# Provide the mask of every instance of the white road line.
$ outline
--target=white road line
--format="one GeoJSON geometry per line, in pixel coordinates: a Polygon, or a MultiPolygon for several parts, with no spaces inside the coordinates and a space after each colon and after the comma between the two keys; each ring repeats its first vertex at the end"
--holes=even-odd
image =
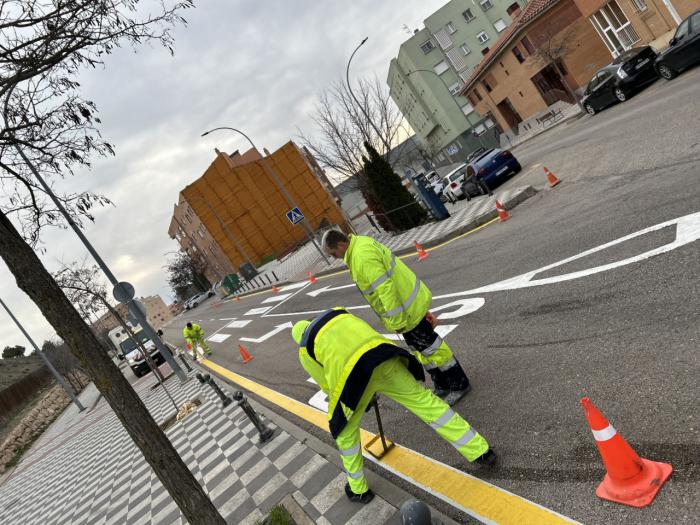
{"type": "Polygon", "coordinates": [[[219,334],[215,334],[209,337],[207,340],[212,342],[219,343],[220,343],[232,336],[230,334],[226,334],[220,333],[219,334]]]}
{"type": "Polygon", "coordinates": [[[270,303],[279,302],[284,300],[292,295],[290,292],[289,294],[285,294],[277,295],[270,297],[266,299],[262,302],[263,304],[270,303]]]}
{"type": "Polygon", "coordinates": [[[300,283],[293,283],[300,286],[297,286],[298,290],[268,310],[262,317],[267,317],[268,313],[272,311],[276,308],[283,304],[287,301],[291,299],[303,291],[306,287],[310,285],[308,281],[300,283]]]}
{"type": "Polygon", "coordinates": [[[250,310],[243,315],[260,315],[265,313],[272,309],[274,307],[263,307],[261,308],[255,308],[250,310]]]}
{"type": "Polygon", "coordinates": [[[253,321],[251,320],[238,320],[232,322],[227,325],[226,324],[226,328],[242,328],[246,326],[253,321]]]}
{"type": "Polygon", "coordinates": [[[232,321],[236,319],[237,318],[220,318],[219,320],[225,321],[228,320],[232,321]]]}
{"type": "Polygon", "coordinates": [[[293,283],[286,285],[281,288],[280,287],[280,291],[286,291],[293,290],[304,287],[308,284],[309,284],[308,281],[300,281],[302,282],[293,283]]]}

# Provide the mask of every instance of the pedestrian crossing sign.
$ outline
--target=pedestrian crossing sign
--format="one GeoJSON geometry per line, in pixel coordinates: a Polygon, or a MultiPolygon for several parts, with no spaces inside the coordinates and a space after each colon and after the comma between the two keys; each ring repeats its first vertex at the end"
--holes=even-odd
{"type": "Polygon", "coordinates": [[[294,226],[304,220],[304,215],[297,206],[286,213],[288,219],[294,226]]]}

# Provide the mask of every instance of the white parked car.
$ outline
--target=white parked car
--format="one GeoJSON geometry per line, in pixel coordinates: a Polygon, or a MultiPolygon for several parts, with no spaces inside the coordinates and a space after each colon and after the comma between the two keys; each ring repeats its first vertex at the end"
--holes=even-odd
{"type": "Polygon", "coordinates": [[[187,300],[185,304],[185,309],[189,310],[196,307],[203,302],[208,298],[207,292],[203,292],[194,296],[187,300]]]}
{"type": "Polygon", "coordinates": [[[467,168],[467,164],[462,164],[446,175],[444,179],[445,185],[443,192],[443,194],[449,202],[454,202],[459,199],[463,199],[465,196],[462,190],[462,186],[466,176],[467,168]]]}

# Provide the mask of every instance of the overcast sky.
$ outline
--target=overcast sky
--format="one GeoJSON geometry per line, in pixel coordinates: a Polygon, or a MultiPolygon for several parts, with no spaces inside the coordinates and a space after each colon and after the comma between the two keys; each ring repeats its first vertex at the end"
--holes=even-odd
{"type": "MultiPolygon", "coordinates": [[[[240,1],[206,0],[185,14],[189,25],[177,29],[175,57],[158,47],[143,47],[135,54],[127,49],[110,57],[102,70],[86,71],[80,77],[84,95],[98,103],[104,138],[116,146],[116,157],[98,161],[92,169],[60,184],[60,190],[91,190],[108,196],[117,206],[97,211],[95,224],[87,226],[86,233],[120,280],[132,281],[139,296],[160,294],[168,304],[173,299],[162,267],[168,257],[163,254],[179,248],[166,232],[179,191],[202,174],[214,158],[214,146],[229,152],[246,147],[237,136],[222,132],[200,139],[201,131],[221,125],[236,126],[248,132],[259,147],[274,150],[297,135],[297,127],[311,135],[315,134],[309,116],[318,93],[332,82],[343,78],[348,57],[364,36],[370,38],[353,60],[352,77],[377,75],[385,82],[390,59],[397,54],[399,45],[408,37],[404,24],[413,29],[422,27],[422,20],[445,2],[441,0],[357,0],[353,1],[271,0],[240,1]]],[[[0,259],[0,293],[40,346],[43,340],[54,336],[53,330],[27,296],[17,288],[13,277],[0,259]]],[[[52,271],[59,261],[81,260],[87,254],[72,232],[48,230],[43,234],[46,253],[40,257],[52,271]]],[[[0,347],[17,344],[30,346],[4,312],[0,311],[0,347]]]]}

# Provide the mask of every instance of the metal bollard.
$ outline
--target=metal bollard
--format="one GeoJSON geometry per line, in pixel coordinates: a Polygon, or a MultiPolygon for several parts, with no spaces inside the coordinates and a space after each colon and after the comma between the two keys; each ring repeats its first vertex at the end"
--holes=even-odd
{"type": "Polygon", "coordinates": [[[180,354],[179,356],[184,366],[188,372],[192,371],[192,369],[184,354],[180,354]]]}
{"type": "Polygon", "coordinates": [[[259,439],[262,444],[270,440],[274,434],[274,430],[265,426],[262,422],[241,391],[235,391],[232,398],[237,401],[238,406],[241,407],[251,421],[259,432],[259,439]]]}
{"type": "Polygon", "coordinates": [[[275,281],[278,281],[279,283],[279,279],[273,270],[272,273],[273,277],[274,275],[275,281]]]}
{"type": "Polygon", "coordinates": [[[208,373],[203,375],[198,373],[196,376],[197,378],[202,384],[207,383],[211,386],[222,402],[222,406],[225,407],[232,403],[232,399],[226,395],[210,376],[208,373]]]}
{"type": "Polygon", "coordinates": [[[403,503],[400,508],[401,524],[404,525],[443,525],[441,520],[431,517],[431,512],[426,504],[418,500],[410,500],[403,503]]]}
{"type": "Polygon", "coordinates": [[[267,278],[268,281],[268,284],[272,284],[272,280],[269,275],[269,274],[266,273],[266,274],[263,275],[267,278]]]}

